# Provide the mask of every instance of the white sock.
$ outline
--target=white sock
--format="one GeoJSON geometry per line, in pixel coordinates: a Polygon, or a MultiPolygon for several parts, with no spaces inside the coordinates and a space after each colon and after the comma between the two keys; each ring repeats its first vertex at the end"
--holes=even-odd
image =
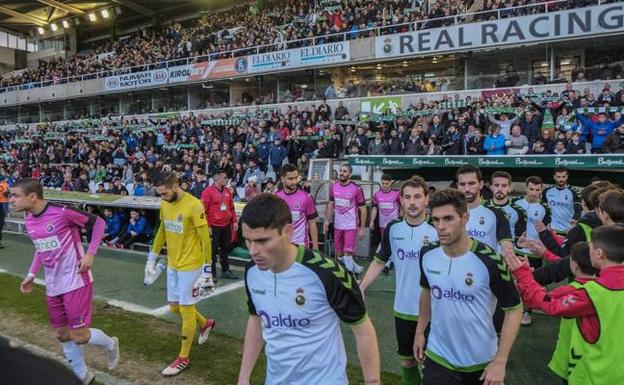
{"type": "Polygon", "coordinates": [[[71,368],[75,375],[81,380],[85,378],[87,374],[87,368],[84,356],[84,351],[82,347],[73,341],[66,342],[61,343],[64,354],[66,358],[69,362],[71,368]]]}
{"type": "Polygon", "coordinates": [[[354,264],[353,257],[349,255],[344,255],[343,258],[343,262],[345,266],[348,271],[353,272],[354,264]]]}
{"type": "Polygon", "coordinates": [[[102,347],[107,350],[112,350],[114,346],[113,340],[101,330],[96,328],[89,328],[91,335],[88,344],[102,347]]]}

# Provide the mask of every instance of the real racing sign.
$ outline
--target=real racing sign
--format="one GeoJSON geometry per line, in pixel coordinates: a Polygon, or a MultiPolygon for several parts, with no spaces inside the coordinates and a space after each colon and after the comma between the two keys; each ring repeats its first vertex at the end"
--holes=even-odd
{"type": "Polygon", "coordinates": [[[169,78],[167,69],[159,69],[157,70],[147,71],[125,74],[112,76],[105,78],[105,90],[109,91],[129,89],[163,85],[168,83],[168,78],[169,78]]]}
{"type": "Polygon", "coordinates": [[[392,35],[380,36],[375,38],[375,57],[379,59],[394,57],[422,55],[490,47],[574,38],[596,35],[624,32],[624,4],[618,3],[605,5],[511,18],[493,21],[489,21],[431,29],[420,30],[412,32],[392,35]]]}

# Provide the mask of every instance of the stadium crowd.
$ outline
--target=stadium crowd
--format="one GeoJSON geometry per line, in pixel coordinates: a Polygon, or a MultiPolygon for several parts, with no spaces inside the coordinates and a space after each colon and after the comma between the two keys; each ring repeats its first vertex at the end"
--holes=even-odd
{"type": "MultiPolygon", "coordinates": [[[[0,89],[34,83],[48,85],[81,80],[80,76],[88,75],[85,79],[110,76],[112,70],[133,67],[127,71],[136,72],[165,66],[166,61],[195,57],[198,62],[230,56],[229,51],[236,51],[236,57],[256,53],[256,46],[271,45],[260,50],[271,50],[293,48],[303,45],[319,44],[342,39],[341,33],[346,33],[347,40],[375,36],[376,32],[370,29],[381,27],[381,34],[392,34],[417,29],[435,28],[456,23],[455,17],[468,13],[467,3],[455,0],[438,0],[422,4],[414,0],[362,0],[352,1],[342,0],[317,2],[313,1],[277,0],[268,2],[262,9],[241,5],[214,15],[205,16],[184,23],[174,22],[127,36],[113,42],[96,42],[94,46],[66,59],[58,58],[40,62],[38,67],[18,71],[0,80],[0,89]],[[300,39],[316,38],[314,42],[300,39]]],[[[534,8],[511,9],[502,13],[502,17],[520,16],[524,14],[546,12],[542,2],[521,0],[513,1],[488,0],[483,3],[482,11],[493,11],[477,15],[474,19],[489,19],[497,17],[496,11],[536,3],[534,8]]],[[[586,6],[588,1],[555,2],[549,10],[586,6]]],[[[471,22],[465,17],[459,17],[456,22],[471,22]]]]}
{"type": "Polygon", "coordinates": [[[237,196],[241,200],[245,188],[254,183],[258,192],[270,181],[274,182],[282,164],[288,162],[298,166],[303,175],[307,175],[310,160],[316,158],[341,158],[347,155],[484,155],[624,153],[624,89],[611,90],[608,84],[597,98],[588,90],[580,91],[569,83],[563,92],[537,95],[530,88],[528,94],[500,94],[476,100],[445,97],[437,102],[418,103],[403,111],[388,111],[381,115],[370,115],[348,110],[340,101],[334,111],[325,99],[302,109],[292,104],[286,112],[255,107],[241,113],[156,116],[144,121],[129,117],[74,122],[69,124],[45,123],[29,129],[17,125],[11,130],[0,133],[0,175],[9,178],[32,176],[42,181],[45,186],[70,191],[96,191],[118,194],[155,195],[151,182],[156,172],[169,169],[182,174],[183,187],[198,195],[197,185],[205,184],[217,168],[227,170],[234,188],[242,189],[237,196]]]}

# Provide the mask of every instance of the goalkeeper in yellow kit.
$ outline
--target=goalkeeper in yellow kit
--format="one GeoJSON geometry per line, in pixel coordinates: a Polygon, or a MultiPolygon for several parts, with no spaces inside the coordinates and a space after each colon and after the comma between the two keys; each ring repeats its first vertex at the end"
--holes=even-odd
{"type": "Polygon", "coordinates": [[[211,271],[212,253],[211,240],[202,202],[180,188],[178,177],[173,173],[163,173],[157,179],[155,185],[162,200],[160,211],[160,223],[145,269],[146,276],[156,274],[156,260],[165,243],[167,247],[167,298],[171,312],[180,314],[182,319],[181,348],[179,355],[169,366],[162,371],[163,376],[173,376],[190,366],[189,354],[198,324],[200,328],[198,344],[204,343],[215,324],[214,319],[206,319],[196,308],[195,304],[201,299],[208,296],[214,289],[211,271]]]}

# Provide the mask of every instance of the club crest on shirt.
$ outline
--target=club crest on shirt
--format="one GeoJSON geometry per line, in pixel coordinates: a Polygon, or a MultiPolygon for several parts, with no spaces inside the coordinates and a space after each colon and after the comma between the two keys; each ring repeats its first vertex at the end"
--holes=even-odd
{"type": "Polygon", "coordinates": [[[468,287],[472,286],[474,282],[473,278],[473,274],[470,272],[469,272],[466,274],[465,283],[468,287]]]}
{"type": "Polygon", "coordinates": [[[304,294],[304,289],[302,288],[297,288],[296,291],[295,303],[300,306],[302,306],[305,304],[306,300],[304,294]]]}
{"type": "Polygon", "coordinates": [[[49,233],[53,233],[55,230],[55,228],[53,224],[52,223],[48,223],[46,226],[46,231],[49,233]]]}
{"type": "Polygon", "coordinates": [[[486,222],[485,221],[484,217],[480,217],[479,220],[479,224],[482,225],[486,222]]]}
{"type": "Polygon", "coordinates": [[[298,203],[297,201],[294,205],[294,209],[299,209],[300,207],[299,201],[298,203]]]}
{"type": "Polygon", "coordinates": [[[430,241],[428,236],[425,235],[423,238],[423,245],[428,245],[430,241]]]}
{"type": "Polygon", "coordinates": [[[183,215],[181,214],[179,214],[177,218],[178,223],[179,222],[182,222],[183,220],[183,215]]]}

